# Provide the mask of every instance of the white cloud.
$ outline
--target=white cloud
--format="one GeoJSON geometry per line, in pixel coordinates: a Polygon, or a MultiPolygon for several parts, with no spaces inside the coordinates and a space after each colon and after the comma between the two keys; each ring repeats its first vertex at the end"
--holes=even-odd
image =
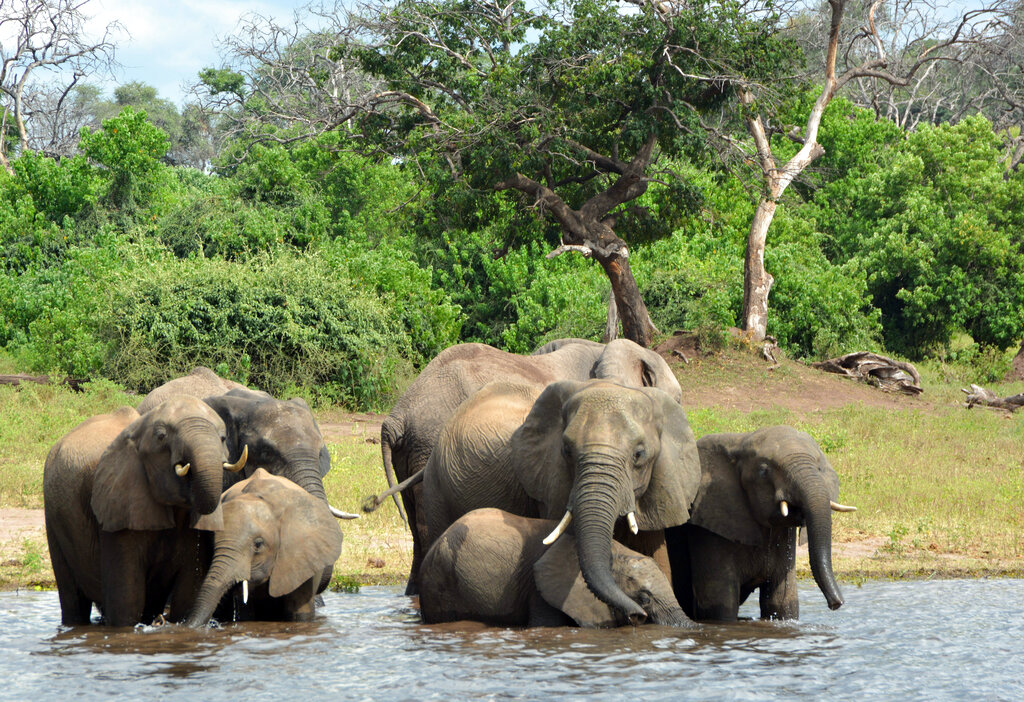
{"type": "Polygon", "coordinates": [[[201,68],[219,63],[216,39],[232,33],[238,28],[240,18],[251,13],[287,20],[302,3],[280,2],[245,2],[238,0],[185,0],[172,1],[143,0],[92,0],[84,10],[91,16],[90,31],[97,37],[108,23],[117,21],[123,25],[127,33],[116,39],[118,60],[123,67],[115,83],[102,86],[108,89],[119,83],[139,81],[155,86],[160,96],[181,103],[185,97],[185,85],[194,83],[201,68]]]}

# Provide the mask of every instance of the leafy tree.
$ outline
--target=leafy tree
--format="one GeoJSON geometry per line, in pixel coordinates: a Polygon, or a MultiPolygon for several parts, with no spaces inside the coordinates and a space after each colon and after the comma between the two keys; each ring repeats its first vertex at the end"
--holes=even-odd
{"type": "Polygon", "coordinates": [[[168,138],[164,132],[150,123],[145,112],[138,112],[130,107],[124,107],[116,117],[104,121],[100,130],[90,132],[84,128],[81,134],[80,147],[85,156],[106,168],[109,180],[106,195],[107,202],[114,208],[130,215],[144,205],[155,190],[162,166],[161,161],[168,148],[168,138]]]}

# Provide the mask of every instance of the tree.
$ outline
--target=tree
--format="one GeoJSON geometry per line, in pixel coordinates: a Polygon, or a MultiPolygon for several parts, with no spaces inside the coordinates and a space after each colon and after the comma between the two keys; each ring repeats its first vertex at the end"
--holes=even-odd
{"type": "MultiPolygon", "coordinates": [[[[89,0],[6,0],[0,18],[0,92],[3,98],[3,120],[11,119],[19,132],[19,150],[29,149],[29,129],[27,122],[33,117],[25,99],[30,89],[30,79],[39,71],[49,72],[51,84],[58,83],[64,87],[55,103],[57,110],[81,78],[110,70],[114,65],[114,44],[111,37],[121,28],[117,22],[109,24],[98,39],[88,36],[85,26],[88,18],[83,11],[89,0]]],[[[10,171],[4,143],[7,131],[0,127],[0,162],[10,171]]]]}
{"type": "MultiPolygon", "coordinates": [[[[990,36],[1000,9],[996,6],[967,12],[954,22],[937,26],[932,18],[917,25],[925,34],[902,35],[896,56],[887,50],[883,35],[884,24],[877,21],[880,8],[889,7],[885,0],[872,0],[867,7],[864,24],[851,31],[843,28],[847,0],[828,0],[830,11],[827,48],[824,60],[824,83],[802,129],[797,127],[785,130],[773,129],[760,101],[757,89],[746,88],[741,91],[740,100],[745,122],[754,143],[754,159],[760,168],[764,189],[750,227],[745,258],[742,326],[754,340],[763,340],[767,334],[768,298],[774,279],[764,266],[764,254],[768,231],[782,195],[798,176],[825,151],[818,141],[818,132],[825,109],[842,88],[854,81],[872,81],[902,87],[910,86],[916,76],[941,62],[960,63],[963,59],[963,48],[990,36]],[[798,144],[799,149],[781,164],[776,154],[783,150],[780,143],[787,139],[798,144]]],[[[893,3],[899,11],[905,10],[909,2],[893,3]]],[[[918,16],[924,16],[922,8],[917,7],[918,16]]],[[[898,26],[903,31],[909,25],[898,26]]]]}

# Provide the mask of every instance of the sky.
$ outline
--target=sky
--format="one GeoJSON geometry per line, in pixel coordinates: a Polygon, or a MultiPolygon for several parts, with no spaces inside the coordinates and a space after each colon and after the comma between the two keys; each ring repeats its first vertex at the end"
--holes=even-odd
{"type": "Polygon", "coordinates": [[[295,10],[307,3],[278,0],[92,0],[83,9],[92,18],[89,26],[93,37],[99,37],[107,23],[119,21],[126,30],[115,37],[118,61],[122,66],[114,83],[97,83],[110,97],[114,86],[132,81],[144,82],[157,88],[159,96],[170,100],[181,106],[186,99],[189,84],[196,82],[198,73],[203,67],[220,65],[220,56],[216,44],[218,38],[234,33],[241,17],[253,13],[289,21],[295,10]]]}

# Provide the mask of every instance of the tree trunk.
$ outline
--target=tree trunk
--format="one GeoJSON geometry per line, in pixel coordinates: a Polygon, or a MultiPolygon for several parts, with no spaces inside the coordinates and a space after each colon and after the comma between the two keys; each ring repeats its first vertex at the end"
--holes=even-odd
{"type": "Polygon", "coordinates": [[[607,257],[601,256],[595,252],[595,256],[610,280],[617,310],[621,320],[623,337],[631,340],[643,347],[649,347],[657,330],[651,321],[626,256],[618,254],[607,257]]]}
{"type": "Polygon", "coordinates": [[[618,338],[619,328],[619,321],[618,310],[613,291],[609,291],[608,302],[608,311],[607,315],[606,328],[602,341],[606,344],[618,338]]]}
{"type": "Polygon", "coordinates": [[[767,334],[768,297],[775,278],[764,267],[764,256],[767,234],[778,204],[774,201],[765,197],[759,204],[752,222],[747,244],[744,275],[744,295],[742,311],[742,319],[743,329],[751,334],[753,341],[763,341],[767,334]]]}

